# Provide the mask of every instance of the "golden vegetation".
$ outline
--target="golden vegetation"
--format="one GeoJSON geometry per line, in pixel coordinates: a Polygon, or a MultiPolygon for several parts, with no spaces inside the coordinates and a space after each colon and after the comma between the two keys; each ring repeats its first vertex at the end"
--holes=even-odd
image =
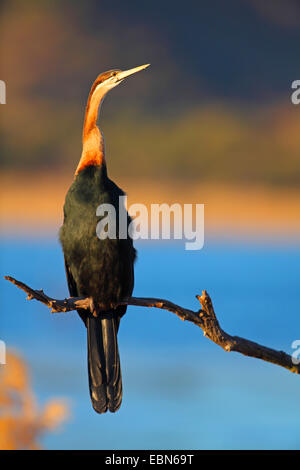
{"type": "Polygon", "coordinates": [[[34,394],[31,387],[30,380],[26,364],[20,357],[14,353],[11,352],[7,354],[7,364],[0,366],[0,450],[7,450],[30,449],[37,449],[41,448],[39,441],[42,435],[55,429],[66,419],[69,413],[66,403],[55,399],[48,401],[42,409],[38,407],[34,394]]]}
{"type": "MultiPolygon", "coordinates": [[[[118,183],[128,194],[128,205],[139,203],[146,204],[150,213],[150,204],[157,203],[205,204],[205,234],[238,236],[254,238],[283,239],[294,237],[299,237],[300,229],[299,209],[300,205],[300,191],[295,188],[280,188],[257,185],[217,185],[204,183],[179,181],[175,184],[172,180],[162,178],[157,181],[142,179],[137,180],[118,175],[118,183]]],[[[50,234],[54,237],[62,223],[64,198],[73,177],[72,172],[65,173],[52,171],[47,173],[37,173],[29,174],[9,172],[4,172],[0,177],[0,183],[2,195],[0,206],[1,232],[6,233],[50,234]]],[[[110,170],[111,175],[115,179],[115,174],[110,170]]]]}

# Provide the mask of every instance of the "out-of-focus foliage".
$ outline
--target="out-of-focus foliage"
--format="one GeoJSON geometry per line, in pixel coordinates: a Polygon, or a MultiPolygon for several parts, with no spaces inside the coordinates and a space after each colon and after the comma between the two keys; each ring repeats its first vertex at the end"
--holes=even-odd
{"type": "Polygon", "coordinates": [[[65,402],[55,399],[48,401],[41,410],[37,405],[35,397],[31,387],[27,368],[25,362],[17,355],[10,352],[7,356],[7,364],[1,366],[0,371],[0,449],[5,450],[32,449],[40,449],[39,439],[45,433],[50,432],[66,420],[69,413],[68,408],[65,402]]]}
{"type": "Polygon", "coordinates": [[[153,66],[112,91],[101,111],[101,126],[105,134],[110,174],[148,178],[185,178],[210,181],[240,182],[295,185],[300,183],[300,107],[290,104],[291,82],[297,78],[297,29],[291,13],[296,6],[292,0],[285,2],[276,1],[276,19],[269,9],[260,7],[255,0],[247,0],[237,9],[235,1],[190,2],[190,8],[182,12],[182,7],[173,2],[171,10],[161,6],[159,16],[156,3],[142,6],[134,1],[129,5],[118,0],[112,5],[107,2],[31,1],[12,0],[5,2],[1,12],[1,76],[7,83],[7,104],[1,107],[3,111],[0,128],[1,148],[0,163],[3,168],[27,169],[66,168],[71,171],[76,167],[81,151],[81,138],[84,108],[90,85],[99,72],[115,67],[126,68],[150,62],[153,66]],[[212,16],[214,3],[217,9],[212,16]]]}
{"type": "Polygon", "coordinates": [[[288,109],[278,106],[271,109],[256,111],[248,113],[238,109],[211,105],[165,121],[136,118],[135,122],[117,121],[104,126],[108,143],[110,169],[116,174],[143,175],[152,178],[193,179],[200,181],[235,182],[247,182],[296,185],[300,183],[300,112],[296,109],[288,109]]]}

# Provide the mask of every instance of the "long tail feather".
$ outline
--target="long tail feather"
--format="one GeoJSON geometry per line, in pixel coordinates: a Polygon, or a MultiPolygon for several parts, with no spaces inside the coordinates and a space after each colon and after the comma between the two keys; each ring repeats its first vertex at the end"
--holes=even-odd
{"type": "Polygon", "coordinates": [[[88,366],[90,394],[93,406],[96,412],[103,413],[109,409],[112,412],[117,411],[121,405],[122,397],[122,383],[117,338],[118,321],[109,313],[105,315],[101,314],[101,317],[88,317],[87,322],[88,348],[88,366]]]}

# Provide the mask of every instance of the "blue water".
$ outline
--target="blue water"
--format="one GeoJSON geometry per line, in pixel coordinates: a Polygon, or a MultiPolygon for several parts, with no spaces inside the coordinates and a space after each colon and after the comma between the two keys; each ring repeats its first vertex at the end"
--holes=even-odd
{"type": "MultiPolygon", "coordinates": [[[[45,436],[42,443],[46,448],[55,449],[247,449],[300,449],[300,377],[279,367],[234,353],[227,353],[204,337],[201,330],[166,311],[129,307],[127,315],[122,321],[119,336],[124,394],[122,407],[117,414],[97,415],[92,409],[89,398],[87,379],[85,330],[76,313],[50,315],[48,309],[35,301],[26,302],[24,293],[1,278],[0,283],[1,303],[0,338],[22,355],[29,364],[35,393],[41,406],[51,397],[67,398],[71,408],[71,417],[59,431],[45,436]]],[[[291,344],[295,339],[300,339],[300,295],[299,282],[300,246],[288,244],[273,245],[214,242],[207,243],[202,251],[186,252],[182,244],[166,243],[144,243],[140,245],[136,271],[135,295],[162,297],[192,309],[200,308],[194,295],[206,289],[211,296],[222,327],[228,332],[292,353],[291,344]]],[[[49,295],[62,298],[67,295],[62,252],[56,239],[2,239],[1,273],[11,275],[36,288],[44,288],[49,295]]]]}

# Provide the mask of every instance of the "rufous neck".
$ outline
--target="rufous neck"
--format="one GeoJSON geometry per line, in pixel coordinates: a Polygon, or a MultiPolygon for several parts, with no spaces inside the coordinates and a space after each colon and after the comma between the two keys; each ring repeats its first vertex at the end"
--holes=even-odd
{"type": "Polygon", "coordinates": [[[78,172],[91,165],[99,165],[97,166],[105,165],[105,144],[103,135],[97,124],[99,112],[107,91],[99,89],[94,91],[89,97],[86,109],[83,131],[83,146],[81,158],[75,173],[76,176],[78,172]]]}

